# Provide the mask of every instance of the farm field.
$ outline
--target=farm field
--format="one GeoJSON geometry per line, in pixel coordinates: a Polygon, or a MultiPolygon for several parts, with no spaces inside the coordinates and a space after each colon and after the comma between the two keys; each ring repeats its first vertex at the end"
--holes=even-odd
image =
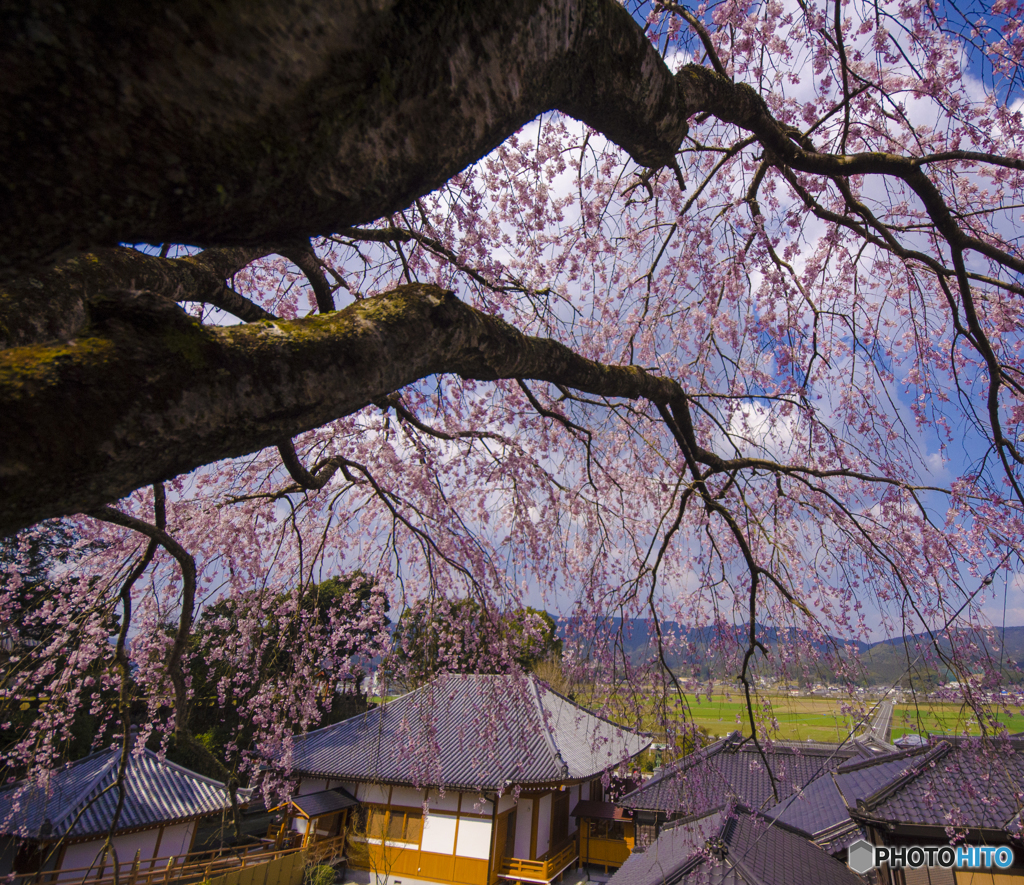
{"type": "MultiPolygon", "coordinates": [[[[854,718],[842,713],[842,703],[839,699],[812,697],[793,697],[787,694],[762,696],[770,703],[772,714],[778,722],[778,739],[835,741],[846,738],[854,724],[854,718]]],[[[980,730],[973,712],[956,704],[938,703],[898,704],[894,712],[892,735],[894,739],[906,733],[980,734],[980,730]]],[[[710,736],[722,736],[737,729],[749,734],[749,725],[746,719],[746,707],[740,694],[714,696],[710,699],[689,697],[690,712],[696,724],[706,730],[710,736]]],[[[1011,732],[1024,730],[1024,717],[999,710],[995,715],[1011,732]]],[[[868,701],[868,709],[876,702],[868,701]]]]}
{"type": "MultiPolygon", "coordinates": [[[[760,693],[755,703],[755,712],[764,716],[767,702],[779,726],[774,738],[785,740],[841,741],[848,737],[856,721],[861,721],[862,717],[843,713],[844,699],[806,696],[795,697],[787,693],[760,693]]],[[[981,733],[976,717],[970,709],[954,703],[924,702],[917,704],[899,704],[895,707],[892,725],[893,740],[909,732],[920,734],[976,735],[981,733]]],[[[709,700],[705,695],[687,695],[689,718],[712,738],[722,737],[736,730],[749,734],[750,729],[742,693],[718,688],[709,700]]],[[[585,707],[636,727],[633,715],[624,713],[614,699],[581,690],[576,700],[585,707]]],[[[1024,731],[1024,714],[1019,710],[1004,711],[993,705],[992,713],[1011,733],[1024,731]]],[[[652,717],[651,721],[642,723],[640,727],[657,733],[661,728],[652,717]]],[[[863,701],[869,718],[877,699],[863,701]]],[[[380,703],[381,697],[370,697],[371,702],[380,703]]]]}

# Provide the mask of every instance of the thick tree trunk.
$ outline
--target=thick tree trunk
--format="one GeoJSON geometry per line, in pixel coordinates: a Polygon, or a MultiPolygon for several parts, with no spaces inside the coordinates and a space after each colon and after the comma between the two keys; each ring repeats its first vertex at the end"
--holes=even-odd
{"type": "Polygon", "coordinates": [[[437,187],[546,109],[562,109],[601,130],[646,165],[670,162],[686,129],[673,77],[631,17],[613,0],[483,0],[479,2],[378,0],[226,0],[213,7],[195,0],[169,3],[86,1],[68,5],[21,2],[6,14],[0,52],[0,187],[0,273],[13,276],[79,250],[128,242],[254,245],[325,233],[392,213],[437,187]]]}
{"type": "Polygon", "coordinates": [[[215,460],[246,454],[353,412],[414,381],[436,373],[455,373],[476,379],[523,378],[557,382],[589,393],[668,402],[680,393],[679,386],[634,367],[604,366],[582,358],[558,342],[525,336],[501,320],[481,313],[434,286],[412,285],[359,302],[337,313],[294,321],[266,321],[229,328],[201,326],[162,296],[122,290],[94,303],[91,331],[72,341],[0,350],[0,532],[7,533],[46,517],[88,510],[116,499],[142,485],[178,475],[215,460]]]}

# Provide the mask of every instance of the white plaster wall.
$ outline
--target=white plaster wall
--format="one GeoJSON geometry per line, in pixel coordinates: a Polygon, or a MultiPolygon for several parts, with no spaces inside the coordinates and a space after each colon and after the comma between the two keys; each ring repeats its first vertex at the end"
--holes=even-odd
{"type": "MultiPolygon", "coordinates": [[[[62,870],[85,869],[99,860],[97,856],[103,845],[103,840],[94,840],[88,842],[71,844],[67,846],[62,863],[62,870]]],[[[82,872],[75,874],[61,875],[61,879],[81,878],[82,872]]]]}
{"type": "Polygon", "coordinates": [[[455,854],[459,856],[482,859],[488,859],[490,855],[491,839],[491,820],[468,818],[462,817],[459,822],[458,836],[455,854]]]}
{"type": "Polygon", "coordinates": [[[465,813],[491,816],[493,812],[493,802],[477,793],[463,793],[461,811],[465,813]]]}
{"type": "Polygon", "coordinates": [[[458,808],[460,793],[448,790],[442,798],[439,791],[435,790],[429,790],[429,805],[431,812],[436,811],[447,811],[456,812],[458,808]]]}
{"type": "Polygon", "coordinates": [[[380,785],[368,784],[359,784],[359,789],[357,795],[357,799],[362,802],[382,805],[386,805],[388,801],[389,791],[389,787],[380,785]]]}
{"type": "Polygon", "coordinates": [[[298,790],[295,795],[301,796],[323,791],[328,788],[328,781],[324,779],[314,778],[304,778],[300,781],[298,790]]]}
{"type": "MultiPolygon", "coordinates": [[[[113,844],[119,863],[129,865],[135,860],[136,851],[141,851],[140,860],[152,859],[159,830],[157,828],[114,837],[113,844]]],[[[104,843],[103,838],[86,842],[68,845],[61,868],[65,870],[90,867],[97,860],[104,843]]],[[[59,876],[60,880],[81,878],[82,872],[59,876]]],[[[109,873],[112,859],[105,870],[109,873]]]]}
{"type": "Polygon", "coordinates": [[[179,856],[188,853],[191,847],[193,834],[196,821],[165,828],[157,852],[159,857],[179,856]]]}
{"type": "Polygon", "coordinates": [[[392,788],[391,801],[391,805],[395,806],[412,807],[420,807],[423,803],[424,791],[406,787],[396,787],[392,788]]]}
{"type": "Polygon", "coordinates": [[[499,813],[502,813],[510,809],[514,806],[515,802],[511,794],[504,794],[500,797],[498,809],[499,813]]]}
{"type": "Polygon", "coordinates": [[[455,816],[433,813],[424,819],[421,846],[421,850],[450,855],[455,851],[456,826],[457,819],[455,816]]]}
{"type": "Polygon", "coordinates": [[[551,794],[545,794],[539,801],[539,806],[537,832],[536,857],[540,857],[550,848],[551,812],[552,798],[551,794]]]}
{"type": "Polygon", "coordinates": [[[534,799],[519,798],[516,813],[516,822],[514,856],[523,859],[531,859],[530,849],[533,807],[534,799]]]}

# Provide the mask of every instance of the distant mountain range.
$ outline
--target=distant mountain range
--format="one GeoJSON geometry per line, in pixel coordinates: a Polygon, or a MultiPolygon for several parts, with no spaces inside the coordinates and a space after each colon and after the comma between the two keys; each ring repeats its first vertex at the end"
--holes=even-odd
{"type": "MultiPolygon", "coordinates": [[[[872,643],[835,638],[813,638],[807,631],[757,624],[756,637],[769,651],[769,666],[759,666],[758,675],[778,675],[778,661],[785,656],[789,663],[782,675],[794,682],[831,683],[846,681],[838,676],[834,665],[837,654],[841,660],[859,659],[859,684],[910,685],[925,688],[956,678],[938,656],[927,633],[894,638],[872,643]]],[[[720,630],[712,626],[692,627],[665,620],[660,622],[667,666],[681,676],[732,677],[737,671],[737,662],[747,645],[748,628],[744,625],[726,626],[720,630]]],[[[1024,682],[1024,626],[994,629],[987,637],[973,637],[974,650],[969,653],[967,672],[981,671],[981,658],[986,654],[1001,667],[1008,682],[1024,682]]],[[[637,666],[657,657],[657,646],[653,638],[653,622],[648,619],[610,619],[598,636],[601,643],[614,642],[631,664],[637,666]]],[[[948,659],[951,654],[954,636],[937,637],[939,654],[948,659]]],[[[559,636],[566,641],[572,630],[564,619],[559,620],[559,636]]]]}

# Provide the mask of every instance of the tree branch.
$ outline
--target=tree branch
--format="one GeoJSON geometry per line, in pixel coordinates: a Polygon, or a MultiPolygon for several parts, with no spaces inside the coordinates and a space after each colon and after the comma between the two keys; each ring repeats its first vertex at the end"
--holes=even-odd
{"type": "Polygon", "coordinates": [[[330,313],[336,309],[331,289],[319,260],[311,244],[306,240],[277,249],[278,253],[299,267],[309,282],[315,296],[318,311],[322,314],[330,313]]]}
{"type": "Polygon", "coordinates": [[[598,365],[553,340],[525,336],[501,320],[472,309],[436,286],[411,285],[362,301],[327,316],[233,327],[204,327],[182,314],[169,312],[163,299],[140,292],[121,293],[86,336],[54,345],[17,348],[0,353],[0,410],[6,417],[0,428],[0,527],[7,532],[52,514],[84,511],[121,497],[140,485],[175,476],[211,461],[255,451],[350,413],[427,375],[449,372],[476,379],[521,378],[558,382],[592,394],[667,401],[678,386],[636,367],[598,365]]]}
{"type": "Polygon", "coordinates": [[[509,0],[463,4],[448,0],[419,6],[330,0],[311,6],[292,0],[255,6],[248,0],[229,0],[212,15],[167,19],[165,9],[135,0],[117,7],[86,0],[70,15],[49,4],[10,14],[0,67],[20,74],[0,80],[0,138],[6,160],[0,172],[0,276],[16,276],[82,250],[128,242],[252,245],[326,234],[399,211],[481,157],[526,123],[548,110],[562,110],[599,129],[644,165],[669,165],[687,129],[671,73],[630,15],[613,0],[509,0]]]}
{"type": "MultiPolygon", "coordinates": [[[[188,710],[188,692],[181,666],[181,662],[191,628],[194,609],[196,582],[196,568],[194,559],[164,528],[165,519],[163,490],[158,484],[155,494],[156,526],[110,507],[98,507],[89,514],[95,518],[137,531],[149,538],[151,543],[147,550],[152,549],[152,542],[157,543],[170,553],[178,563],[182,576],[182,598],[177,629],[167,660],[167,670],[174,687],[176,716],[176,734],[187,732],[188,710]]],[[[148,560],[144,558],[143,562],[148,565],[148,560]]]]}
{"type": "MultiPolygon", "coordinates": [[[[0,531],[9,532],[47,517],[94,509],[143,485],[178,475],[213,461],[253,452],[356,411],[419,379],[446,372],[481,381],[512,379],[545,381],[599,397],[645,398],[661,408],[697,478],[699,462],[714,472],[750,467],[823,477],[841,475],[885,482],[845,471],[823,471],[744,458],[725,459],[697,444],[686,395],[676,382],[637,367],[601,364],[585,358],[555,340],[526,336],[499,318],[478,311],[437,286],[413,284],[362,300],[327,316],[226,327],[203,326],[163,299],[140,292],[121,292],[109,314],[100,314],[89,334],[65,343],[0,351],[0,518],[0,531]]],[[[321,464],[316,477],[290,466],[298,484],[315,488],[337,465],[321,464]]],[[[289,443],[281,451],[287,465],[289,443]]]]}
{"type": "Polygon", "coordinates": [[[254,260],[270,252],[269,248],[208,249],[194,256],[172,259],[149,255],[130,248],[119,247],[99,250],[61,263],[46,274],[21,278],[0,291],[0,348],[54,340],[68,340],[82,333],[89,323],[89,303],[115,289],[139,289],[158,293],[169,302],[205,302],[220,308],[245,321],[272,319],[272,315],[225,285],[225,280],[254,260]]]}

